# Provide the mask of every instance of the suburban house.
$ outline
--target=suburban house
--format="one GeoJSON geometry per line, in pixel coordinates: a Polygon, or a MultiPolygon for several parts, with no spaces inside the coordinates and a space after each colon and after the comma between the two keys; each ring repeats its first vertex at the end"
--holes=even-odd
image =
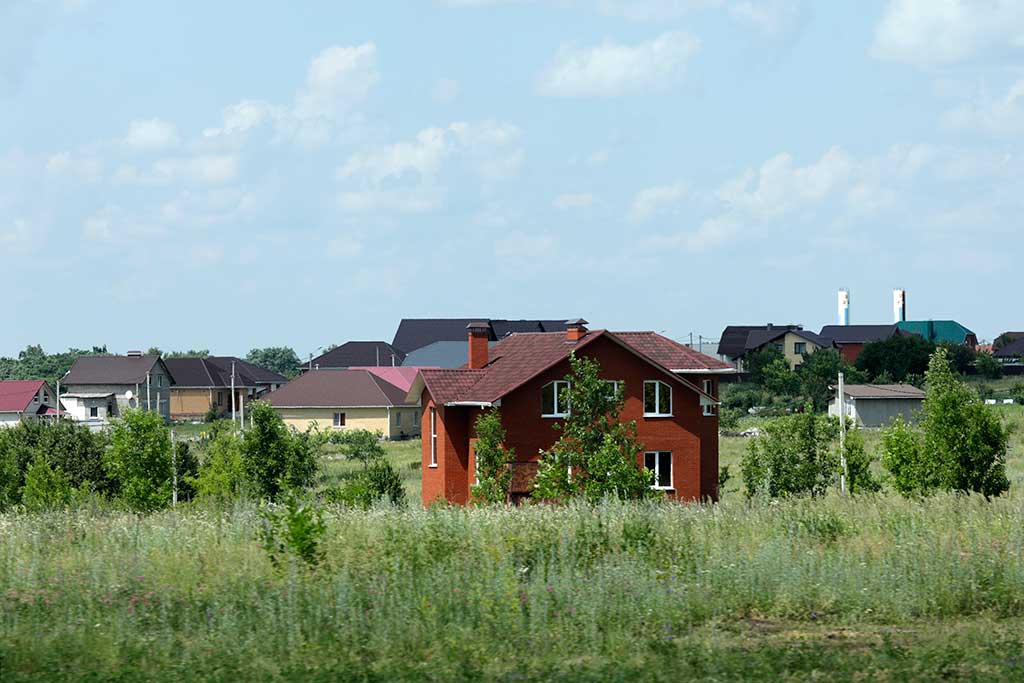
{"type": "Polygon", "coordinates": [[[422,319],[402,319],[392,342],[392,346],[406,354],[438,342],[457,342],[466,345],[466,326],[471,323],[482,321],[487,327],[487,336],[490,341],[497,341],[517,332],[565,332],[565,320],[512,320],[483,318],[470,318],[422,319]]]}
{"type": "Polygon", "coordinates": [[[997,336],[992,345],[992,353],[994,354],[1009,345],[1013,343],[1024,339],[1024,332],[1014,331],[1007,331],[997,336]]]}
{"type": "Polygon", "coordinates": [[[978,340],[975,333],[954,320],[925,320],[923,321],[903,321],[895,323],[902,331],[916,334],[928,341],[937,344],[946,342],[958,345],[964,345],[974,349],[978,346],[978,340]]]}
{"type": "Polygon", "coordinates": [[[655,487],[671,497],[686,500],[717,500],[718,462],[717,390],[721,376],[736,372],[733,367],[653,332],[614,332],[586,329],[584,320],[571,321],[564,332],[514,333],[489,347],[491,328],[486,322],[468,324],[468,363],[457,369],[422,369],[405,400],[422,404],[423,459],[422,492],[424,505],[440,498],[458,504],[468,504],[474,476],[475,419],[485,410],[499,406],[506,435],[505,446],[516,449],[512,493],[517,502],[530,494],[540,452],[551,447],[559,436],[554,427],[569,411],[565,396],[570,352],[598,360],[607,379],[622,386],[625,399],[622,420],[636,420],[638,436],[646,451],[637,455],[638,465],[655,471],[655,487]]]}
{"type": "Polygon", "coordinates": [[[831,340],[826,339],[813,332],[805,330],[800,326],[793,326],[789,325],[781,327],[770,325],[763,329],[749,331],[746,341],[744,355],[772,346],[778,349],[784,356],[792,370],[798,370],[803,362],[803,354],[812,353],[822,348],[830,348],[834,346],[831,340]]]}
{"type": "MultiPolygon", "coordinates": [[[[888,385],[844,385],[845,414],[858,426],[874,428],[888,426],[892,419],[900,415],[907,422],[914,422],[916,412],[921,410],[926,393],[910,384],[892,384],[888,385]]],[[[833,398],[829,406],[829,415],[839,417],[839,404],[837,398],[833,398]]]]}
{"type": "MultiPolygon", "coordinates": [[[[386,380],[378,372],[367,369],[322,369],[306,372],[266,397],[288,426],[302,432],[315,423],[322,430],[361,429],[381,432],[385,439],[401,439],[418,436],[420,432],[420,408],[417,402],[405,399],[408,391],[386,380]]],[[[404,382],[401,375],[396,375],[397,381],[404,382]]],[[[379,370],[398,370],[398,368],[382,368],[379,370]]]]}
{"type": "Polygon", "coordinates": [[[84,356],[77,358],[71,369],[62,381],[68,391],[60,396],[65,412],[76,420],[101,424],[118,415],[127,408],[139,408],[143,410],[159,412],[166,419],[170,420],[170,390],[174,382],[173,376],[162,359],[154,355],[144,355],[140,352],[130,352],[125,356],[84,356]]]}
{"type": "MultiPolygon", "coordinates": [[[[410,352],[405,358],[405,365],[415,367],[456,368],[465,364],[468,353],[468,343],[465,339],[460,341],[437,341],[410,352]]],[[[489,340],[489,345],[492,346],[498,342],[489,340]]]]}
{"type": "Polygon", "coordinates": [[[245,404],[287,383],[288,378],[235,357],[208,357],[204,358],[169,358],[164,360],[175,381],[170,393],[171,402],[170,415],[172,419],[179,420],[202,418],[213,408],[220,415],[229,414],[234,406],[235,410],[244,411],[245,404]],[[234,375],[235,400],[232,404],[232,371],[234,375]]]}
{"type": "Polygon", "coordinates": [[[993,356],[1004,362],[1016,362],[1024,358],[1024,337],[1021,338],[1004,345],[993,353],[993,356]]]}
{"type": "Polygon", "coordinates": [[[311,369],[332,369],[373,366],[402,366],[406,354],[387,342],[379,341],[349,341],[312,359],[300,368],[300,372],[305,372],[311,369]]]}
{"type": "Polygon", "coordinates": [[[885,325],[828,325],[823,327],[819,336],[826,340],[831,341],[838,349],[843,359],[852,364],[856,361],[866,343],[884,341],[894,336],[909,334],[904,332],[895,324],[887,324],[885,325]]]}
{"type": "Polygon", "coordinates": [[[56,416],[58,403],[55,398],[55,394],[46,382],[41,380],[10,380],[0,382],[0,428],[11,427],[22,421],[37,421],[41,419],[48,419],[56,416]]]}

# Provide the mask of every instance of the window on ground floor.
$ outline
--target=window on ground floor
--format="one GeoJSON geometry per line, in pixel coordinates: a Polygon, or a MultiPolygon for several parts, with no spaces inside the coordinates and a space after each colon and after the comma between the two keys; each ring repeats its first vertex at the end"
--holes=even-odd
{"type": "Polygon", "coordinates": [[[662,490],[672,489],[672,456],[671,452],[665,451],[653,451],[645,453],[645,468],[655,473],[652,488],[662,490]]]}
{"type": "Polygon", "coordinates": [[[346,416],[344,412],[335,412],[333,418],[333,426],[336,428],[341,428],[345,426],[346,422],[346,416]]]}
{"type": "Polygon", "coordinates": [[[98,406],[91,406],[90,409],[90,417],[93,418],[97,418],[98,416],[98,406]]]}

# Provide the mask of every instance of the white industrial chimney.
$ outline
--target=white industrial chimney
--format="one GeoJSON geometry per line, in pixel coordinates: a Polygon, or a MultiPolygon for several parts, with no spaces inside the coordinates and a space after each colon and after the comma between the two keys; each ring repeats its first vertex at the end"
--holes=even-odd
{"type": "Polygon", "coordinates": [[[849,290],[841,289],[838,293],[838,324],[841,326],[848,326],[850,322],[849,310],[850,306],[850,299],[849,290]]]}
{"type": "Polygon", "coordinates": [[[904,322],[906,319],[906,291],[903,289],[894,289],[893,294],[893,305],[894,323],[904,322]]]}

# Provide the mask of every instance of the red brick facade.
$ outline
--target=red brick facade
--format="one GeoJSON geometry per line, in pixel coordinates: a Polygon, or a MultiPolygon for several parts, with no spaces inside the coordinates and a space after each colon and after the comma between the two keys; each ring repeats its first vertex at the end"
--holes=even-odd
{"type": "MultiPolygon", "coordinates": [[[[578,350],[579,355],[597,359],[606,379],[622,382],[625,401],[621,419],[636,421],[638,437],[646,451],[667,451],[672,453],[672,488],[666,495],[684,500],[717,500],[718,458],[718,414],[704,415],[699,393],[692,386],[703,387],[704,380],[711,380],[711,395],[717,396],[719,376],[708,372],[678,377],[606,336],[597,339],[578,350]],[[644,380],[660,380],[672,386],[672,417],[643,417],[644,380]]],[[[472,450],[474,420],[486,408],[475,406],[436,405],[428,388],[421,395],[423,410],[423,470],[422,493],[425,506],[438,499],[460,504],[468,504],[474,469],[472,450]],[[436,466],[432,465],[431,411],[436,409],[436,466]]],[[[542,387],[551,381],[564,379],[571,372],[567,349],[566,358],[500,397],[500,408],[506,435],[506,446],[515,449],[517,459],[513,489],[517,499],[529,494],[540,451],[550,448],[559,437],[553,426],[559,419],[542,417],[542,387]]],[[[642,452],[638,457],[638,465],[644,464],[642,452]]]]}

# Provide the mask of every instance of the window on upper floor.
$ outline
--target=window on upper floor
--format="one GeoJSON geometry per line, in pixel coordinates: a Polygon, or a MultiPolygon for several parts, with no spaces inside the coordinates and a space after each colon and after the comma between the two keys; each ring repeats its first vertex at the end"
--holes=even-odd
{"type": "Polygon", "coordinates": [[[807,346],[806,342],[794,342],[794,353],[799,355],[800,354],[804,354],[807,350],[807,346]]]}
{"type": "MultiPolygon", "coordinates": [[[[704,379],[702,385],[703,391],[710,396],[715,397],[714,388],[714,381],[709,379],[704,379]]],[[[702,407],[704,416],[714,416],[717,412],[717,406],[712,404],[703,404],[702,407]]]]}
{"type": "Polygon", "coordinates": [[[672,389],[670,385],[664,382],[657,380],[646,380],[644,383],[644,416],[649,417],[672,416],[672,389]]]}
{"type": "Polygon", "coordinates": [[[156,383],[158,388],[162,388],[163,386],[163,376],[158,374],[156,377],[157,382],[156,383]]]}
{"type": "Polygon", "coordinates": [[[645,469],[654,472],[652,489],[667,490],[673,489],[672,478],[672,454],[668,451],[651,451],[645,453],[645,469]]]}
{"type": "Polygon", "coordinates": [[[437,455],[437,430],[436,409],[431,407],[429,412],[430,432],[430,467],[437,467],[438,462],[437,455]]]}
{"type": "Polygon", "coordinates": [[[542,417],[565,417],[569,411],[569,382],[560,380],[547,383],[542,389],[542,417]]]}

